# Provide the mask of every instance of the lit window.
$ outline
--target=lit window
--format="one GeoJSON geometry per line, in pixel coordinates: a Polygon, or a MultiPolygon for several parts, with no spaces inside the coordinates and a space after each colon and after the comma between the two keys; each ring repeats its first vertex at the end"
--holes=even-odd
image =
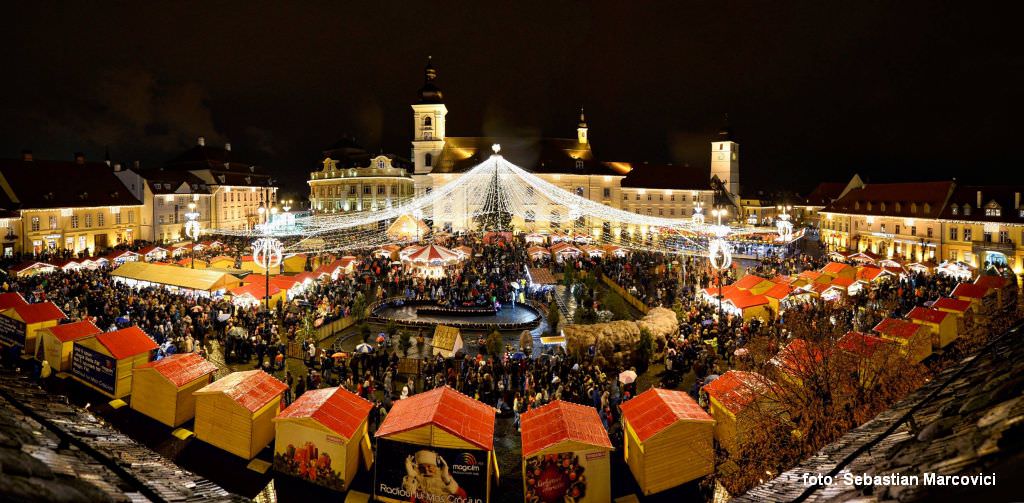
{"type": "Polygon", "coordinates": [[[57,217],[55,216],[49,216],[48,221],[49,219],[49,229],[57,229],[57,217]]]}
{"type": "Polygon", "coordinates": [[[75,229],[79,228],[79,218],[76,214],[71,217],[71,226],[74,230],[75,229]]]}
{"type": "Polygon", "coordinates": [[[97,214],[97,223],[99,227],[104,227],[105,225],[105,219],[104,215],[102,212],[98,213],[97,214]]]}
{"type": "Polygon", "coordinates": [[[40,227],[40,221],[39,217],[32,217],[31,222],[31,230],[34,231],[38,231],[40,227]]]}
{"type": "Polygon", "coordinates": [[[959,208],[955,203],[952,207],[952,215],[958,215],[959,213],[959,208]]]}
{"type": "Polygon", "coordinates": [[[1001,209],[999,208],[986,208],[985,213],[986,216],[992,216],[997,217],[1001,216],[1001,209]]]}

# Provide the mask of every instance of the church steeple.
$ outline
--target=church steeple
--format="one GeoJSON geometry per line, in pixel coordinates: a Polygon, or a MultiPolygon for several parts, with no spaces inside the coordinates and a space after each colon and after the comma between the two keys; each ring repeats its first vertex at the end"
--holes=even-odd
{"type": "Polygon", "coordinates": [[[429,174],[433,168],[434,161],[440,154],[444,146],[445,132],[445,121],[447,109],[443,101],[442,91],[434,84],[437,77],[437,71],[432,62],[432,57],[428,57],[427,63],[424,69],[424,83],[418,93],[418,102],[412,105],[414,126],[413,147],[412,158],[414,162],[414,175],[429,174]]]}
{"type": "Polygon", "coordinates": [[[437,72],[435,68],[432,64],[432,56],[428,56],[428,60],[424,70],[424,84],[419,91],[419,103],[428,104],[436,104],[443,103],[443,96],[442,92],[434,83],[437,77],[437,72]]]}
{"type": "Polygon", "coordinates": [[[577,130],[578,136],[578,142],[581,144],[588,144],[588,126],[586,121],[583,107],[581,105],[579,113],[579,118],[577,130]]]}

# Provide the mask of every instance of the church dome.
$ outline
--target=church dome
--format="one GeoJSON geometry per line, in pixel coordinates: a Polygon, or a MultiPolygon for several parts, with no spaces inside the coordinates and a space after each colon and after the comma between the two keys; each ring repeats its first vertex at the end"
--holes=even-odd
{"type": "Polygon", "coordinates": [[[433,57],[428,57],[428,61],[424,71],[425,80],[424,84],[419,91],[419,103],[426,104],[434,104],[443,103],[443,95],[441,90],[434,83],[437,77],[437,72],[431,61],[433,57]]]}

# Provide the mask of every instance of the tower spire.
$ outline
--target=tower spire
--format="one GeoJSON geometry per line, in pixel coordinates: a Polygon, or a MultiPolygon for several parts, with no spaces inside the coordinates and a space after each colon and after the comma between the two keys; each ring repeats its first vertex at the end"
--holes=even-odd
{"type": "Polygon", "coordinates": [[[578,138],[578,143],[583,144],[588,144],[588,126],[585,117],[583,106],[581,106],[579,112],[579,117],[577,130],[578,138]]]}
{"type": "Polygon", "coordinates": [[[432,62],[432,56],[428,56],[428,60],[424,69],[424,84],[419,91],[419,103],[430,104],[434,104],[443,103],[443,96],[441,91],[434,83],[437,77],[437,71],[432,62]]]}

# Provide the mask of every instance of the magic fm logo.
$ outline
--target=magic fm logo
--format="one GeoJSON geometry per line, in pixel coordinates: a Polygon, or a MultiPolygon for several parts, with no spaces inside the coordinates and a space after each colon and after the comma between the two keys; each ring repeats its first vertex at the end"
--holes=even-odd
{"type": "Polygon", "coordinates": [[[452,465],[453,470],[462,474],[478,474],[481,470],[477,460],[472,453],[465,452],[458,455],[458,462],[452,465]]]}

